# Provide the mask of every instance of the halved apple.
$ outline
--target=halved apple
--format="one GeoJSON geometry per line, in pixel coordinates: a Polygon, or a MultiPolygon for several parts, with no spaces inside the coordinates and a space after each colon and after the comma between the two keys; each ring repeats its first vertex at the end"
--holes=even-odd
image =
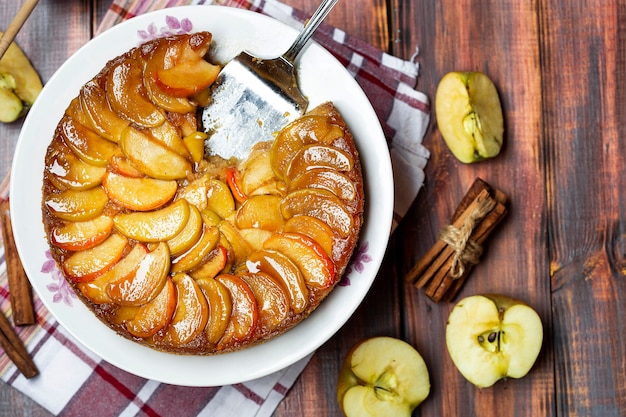
{"type": "Polygon", "coordinates": [[[197,279],[197,284],[202,290],[208,302],[210,312],[208,321],[205,330],[208,341],[215,346],[223,336],[230,322],[232,311],[232,303],[230,293],[226,286],[212,277],[210,278],[206,277],[197,279]]]}
{"type": "Polygon", "coordinates": [[[476,295],[464,298],[455,305],[448,319],[446,329],[446,344],[451,358],[458,370],[468,381],[481,388],[488,387],[505,378],[520,378],[526,375],[535,363],[541,349],[543,337],[543,328],[541,319],[534,309],[522,302],[503,295],[476,295]]]}
{"type": "Polygon", "coordinates": [[[75,190],[69,189],[57,194],[51,194],[45,199],[44,204],[51,214],[63,220],[70,221],[85,221],[93,219],[101,215],[108,200],[108,198],[102,187],[98,186],[87,190],[75,190]]]}
{"type": "Polygon", "coordinates": [[[60,123],[60,131],[65,142],[80,159],[89,164],[101,167],[106,167],[110,161],[113,155],[120,154],[120,148],[110,141],[105,139],[68,116],[64,116],[60,123]]]}
{"type": "Polygon", "coordinates": [[[118,234],[113,234],[104,241],[98,245],[92,248],[74,253],[63,261],[62,267],[66,276],[77,282],[82,282],[91,281],[117,263],[122,257],[128,243],[127,239],[123,236],[118,234]]]}
{"type": "Polygon", "coordinates": [[[117,143],[121,136],[122,131],[129,125],[128,121],[123,119],[115,112],[110,107],[104,90],[92,79],[82,87],[79,96],[80,104],[87,114],[95,131],[107,139],[117,143]]]}
{"type": "Polygon", "coordinates": [[[310,169],[317,168],[327,168],[339,171],[350,171],[354,165],[353,157],[348,153],[338,148],[329,145],[317,144],[310,144],[304,146],[294,155],[287,168],[285,175],[285,179],[289,182],[297,176],[310,169]]]}
{"type": "Polygon", "coordinates": [[[258,306],[253,292],[249,285],[239,277],[231,274],[220,274],[214,279],[226,287],[229,292],[232,303],[232,308],[230,320],[222,338],[218,341],[217,349],[221,350],[233,343],[244,341],[252,335],[258,323],[258,306]]]}
{"type": "Polygon", "coordinates": [[[153,178],[169,180],[184,178],[192,172],[191,162],[186,158],[173,151],[169,148],[159,143],[148,135],[132,127],[128,127],[122,134],[120,141],[120,145],[124,154],[133,164],[138,169],[145,174],[153,178]]]}
{"type": "Polygon", "coordinates": [[[244,202],[238,210],[236,215],[235,222],[238,229],[257,228],[273,232],[281,231],[285,221],[281,213],[281,205],[282,197],[273,195],[257,195],[249,198],[244,202]]]}
{"type": "Polygon", "coordinates": [[[132,239],[142,242],[156,242],[169,240],[178,234],[185,226],[189,218],[190,212],[189,204],[185,199],[180,199],[166,207],[161,209],[149,212],[137,212],[116,214],[113,218],[114,225],[117,230],[124,235],[132,239]]]}
{"type": "Polygon", "coordinates": [[[399,339],[382,336],[367,339],[358,343],[350,350],[342,365],[337,386],[337,396],[340,407],[347,417],[376,417],[381,416],[410,417],[414,409],[423,402],[430,392],[430,383],[428,370],[422,356],[409,344],[399,339]]]}
{"type": "Polygon", "coordinates": [[[281,253],[288,257],[301,271],[305,281],[308,285],[316,287],[325,288],[330,286],[335,283],[336,275],[335,264],[320,246],[319,244],[312,239],[300,233],[280,233],[274,235],[269,239],[265,241],[264,248],[267,250],[273,250],[281,253]]]}
{"type": "Polygon", "coordinates": [[[160,330],[169,325],[177,305],[177,295],[176,288],[171,278],[166,277],[165,283],[160,292],[153,300],[139,307],[132,319],[126,321],[125,325],[130,334],[142,338],[147,338],[152,336],[160,330]]]}
{"type": "Polygon", "coordinates": [[[107,99],[112,109],[120,116],[129,121],[138,125],[148,127],[157,126],[161,124],[166,120],[162,111],[147,98],[147,94],[143,85],[143,72],[141,63],[134,59],[124,59],[114,64],[107,75],[105,92],[107,99]]]}
{"type": "Polygon", "coordinates": [[[290,299],[283,286],[276,281],[272,276],[261,272],[253,273],[245,272],[238,275],[249,285],[253,292],[257,301],[259,318],[258,325],[261,331],[265,334],[272,332],[286,319],[290,311],[290,299]]]}
{"type": "Polygon", "coordinates": [[[106,215],[101,215],[93,219],[81,222],[67,222],[61,225],[54,226],[50,233],[50,241],[55,245],[62,249],[70,251],[76,251],[85,250],[93,247],[104,241],[111,234],[113,227],[113,222],[111,217],[106,215]]]}
{"type": "Polygon", "coordinates": [[[128,177],[111,172],[107,172],[103,179],[102,186],[110,200],[119,205],[125,208],[136,211],[148,211],[160,208],[172,200],[176,193],[178,188],[177,182],[173,180],[163,180],[151,178],[140,178],[128,177]]]}
{"type": "Polygon", "coordinates": [[[172,319],[167,328],[163,339],[166,343],[178,346],[188,343],[197,337],[205,328],[208,321],[209,309],[207,301],[202,291],[194,279],[184,273],[177,273],[172,278],[177,290],[177,305],[172,319]]]}
{"type": "Polygon", "coordinates": [[[343,200],[348,201],[353,201],[356,197],[356,189],[354,183],[344,174],[333,169],[323,168],[314,168],[306,171],[291,180],[289,187],[291,191],[308,188],[315,188],[327,190],[343,200]]]}
{"type": "Polygon", "coordinates": [[[140,306],[149,302],[153,299],[160,293],[168,275],[170,268],[170,255],[168,247],[166,243],[160,242],[155,249],[147,253],[140,262],[137,269],[133,273],[123,277],[110,283],[107,290],[110,297],[115,303],[125,306],[140,306]]]}
{"type": "Polygon", "coordinates": [[[297,215],[305,215],[313,217],[323,221],[327,224],[342,237],[346,237],[351,233],[354,223],[353,217],[345,205],[337,196],[326,190],[309,188],[292,191],[286,196],[281,203],[281,211],[284,218],[288,219],[297,215]]]}

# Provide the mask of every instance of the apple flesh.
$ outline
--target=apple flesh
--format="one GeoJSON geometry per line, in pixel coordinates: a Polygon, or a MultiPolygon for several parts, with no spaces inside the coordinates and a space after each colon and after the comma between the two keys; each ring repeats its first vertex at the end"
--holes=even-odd
{"type": "Polygon", "coordinates": [[[446,344],[451,358],[458,370],[468,381],[481,388],[488,387],[505,378],[521,378],[529,372],[536,360],[542,346],[543,330],[541,319],[534,309],[522,302],[503,295],[475,295],[463,299],[456,304],[449,316],[446,329],[446,344]]]}
{"type": "Polygon", "coordinates": [[[428,370],[422,356],[409,344],[399,339],[388,337],[374,337],[362,341],[352,348],[346,357],[340,371],[337,389],[337,396],[341,409],[347,417],[364,416],[374,417],[379,416],[409,417],[414,409],[427,397],[430,391],[430,383],[428,370]]]}
{"type": "Polygon", "coordinates": [[[488,76],[480,72],[450,72],[441,79],[436,92],[435,104],[436,116],[438,127],[447,145],[456,158],[465,163],[475,162],[496,156],[500,151],[503,141],[504,124],[501,105],[496,88],[488,76]]]}

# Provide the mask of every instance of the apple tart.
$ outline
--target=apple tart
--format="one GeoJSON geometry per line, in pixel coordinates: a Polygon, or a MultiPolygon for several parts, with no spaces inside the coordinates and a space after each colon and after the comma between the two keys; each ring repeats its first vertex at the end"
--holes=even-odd
{"type": "Polygon", "coordinates": [[[152,40],[112,60],[78,92],[59,122],[44,159],[42,214],[51,252],[68,283],[96,316],[121,335],[139,343],[170,353],[205,355],[238,350],[279,335],[307,317],[337,285],[356,246],[363,219],[363,178],[358,153],[351,133],[333,103],[322,104],[277,132],[271,141],[256,144],[243,161],[209,156],[210,140],[198,129],[197,108],[207,103],[209,89],[221,67],[210,63],[211,33],[201,32],[152,40]]]}

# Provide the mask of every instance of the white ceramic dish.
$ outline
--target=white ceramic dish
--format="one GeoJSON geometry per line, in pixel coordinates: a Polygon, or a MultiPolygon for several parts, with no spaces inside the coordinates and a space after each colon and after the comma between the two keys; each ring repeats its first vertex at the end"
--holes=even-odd
{"type": "Polygon", "coordinates": [[[140,345],[119,336],[102,323],[76,298],[70,296],[67,286],[57,268],[51,268],[49,249],[41,220],[41,190],[45,151],[52,138],[54,130],[70,100],[77,95],[81,86],[99,72],[107,61],[138,45],[147,38],[166,32],[209,30],[213,33],[219,59],[227,60],[244,48],[264,57],[278,55],[287,49],[298,32],[275,20],[253,12],[217,6],[188,6],[162,10],[137,17],[115,27],[92,40],[71,57],[48,82],[25,121],[17,146],[13,164],[11,188],[11,211],[16,243],[26,271],[38,295],[57,320],[82,344],[111,364],[139,376],[167,383],[190,386],[214,386],[236,383],[264,376],[294,363],[316,349],[326,341],[347,321],[367,293],[377,273],[387,245],[391,225],[393,205],[393,181],[389,155],[382,129],[368,100],[353,78],[336,59],[319,45],[312,43],[303,54],[299,63],[302,90],[310,97],[312,107],[326,100],[334,101],[355,136],[364,168],[366,189],[366,219],[357,253],[346,277],[350,284],[338,287],[310,317],[286,333],[266,343],[237,352],[208,357],[181,356],[164,353],[140,345]]]}

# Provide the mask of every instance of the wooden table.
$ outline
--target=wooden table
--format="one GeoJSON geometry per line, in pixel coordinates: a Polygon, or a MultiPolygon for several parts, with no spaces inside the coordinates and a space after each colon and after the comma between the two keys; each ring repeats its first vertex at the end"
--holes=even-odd
{"type": "MultiPolygon", "coordinates": [[[[342,0],[329,17],[330,23],[406,60],[419,48],[421,71],[418,88],[433,99],[437,82],[449,70],[479,70],[488,73],[498,87],[505,112],[507,143],[497,159],[465,166],[452,157],[437,131],[434,117],[424,142],[431,152],[424,189],[389,243],[386,259],[370,295],[344,328],[320,349],[277,411],[276,416],[339,416],[335,393],[336,377],[343,356],[354,343],[368,336],[387,335],[403,338],[418,348],[429,366],[432,388],[430,396],[414,414],[428,416],[617,416],[626,414],[626,181],[626,112],[626,53],[624,49],[626,11],[619,0],[588,0],[580,2],[561,0],[342,0]],[[459,375],[445,350],[444,328],[451,304],[433,304],[422,292],[404,282],[403,277],[417,259],[427,250],[476,176],[507,192],[512,203],[509,215],[490,239],[481,262],[474,270],[461,295],[495,291],[523,299],[536,308],[545,324],[545,341],[537,363],[526,378],[501,382],[489,389],[476,389],[459,375]]],[[[42,1],[17,39],[46,81],[67,56],[88,40],[111,0],[42,1]]],[[[0,384],[0,416],[44,416],[48,413],[10,387],[0,384]]],[[[20,125],[0,126],[0,175],[7,173],[20,125]]],[[[14,1],[0,4],[0,26],[5,26],[18,8],[14,1]]],[[[285,0],[290,4],[311,13],[318,0],[285,0]]]]}

